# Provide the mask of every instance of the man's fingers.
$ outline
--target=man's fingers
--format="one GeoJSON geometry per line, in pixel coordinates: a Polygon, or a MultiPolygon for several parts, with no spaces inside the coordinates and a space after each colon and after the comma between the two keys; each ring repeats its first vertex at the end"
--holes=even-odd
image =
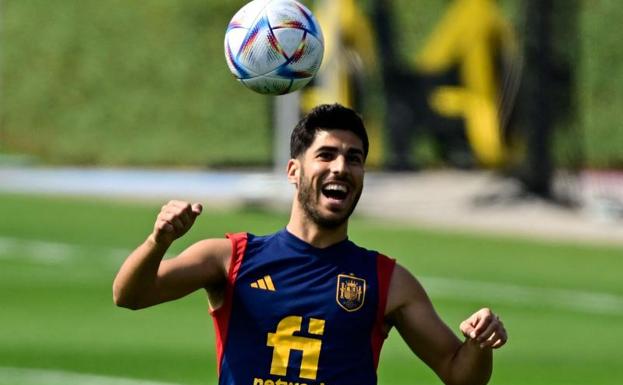
{"type": "Polygon", "coordinates": [[[500,347],[506,343],[507,339],[505,330],[502,328],[497,330],[485,341],[480,344],[480,348],[487,348],[487,347],[491,348],[496,349],[500,347]]]}
{"type": "Polygon", "coordinates": [[[174,231],[174,227],[170,223],[163,219],[158,219],[155,226],[158,231],[161,231],[170,233],[174,231]]]}
{"type": "Polygon", "coordinates": [[[489,339],[498,329],[500,325],[500,322],[496,319],[498,318],[492,318],[489,322],[486,328],[477,333],[477,338],[476,338],[478,342],[483,342],[489,339]]]}
{"type": "Polygon", "coordinates": [[[493,343],[491,347],[494,349],[500,348],[501,347],[505,344],[507,340],[506,336],[503,338],[498,339],[495,343],[493,343]]]}
{"type": "Polygon", "coordinates": [[[163,206],[163,212],[170,212],[182,218],[185,224],[192,224],[194,220],[197,216],[201,214],[203,208],[201,204],[197,203],[191,204],[187,202],[179,201],[170,201],[167,205],[163,206]]]}
{"type": "Polygon", "coordinates": [[[481,349],[490,348],[497,349],[505,344],[508,338],[503,322],[489,309],[485,308],[478,311],[461,323],[460,328],[464,335],[478,343],[481,349]]]}
{"type": "Polygon", "coordinates": [[[480,341],[479,342],[479,346],[484,349],[485,348],[490,347],[495,343],[500,340],[498,332],[492,332],[487,339],[480,341]]]}
{"type": "Polygon", "coordinates": [[[202,205],[198,203],[194,203],[191,207],[192,212],[195,214],[195,217],[201,214],[201,213],[203,209],[202,205]]]}
{"type": "Polygon", "coordinates": [[[190,212],[194,212],[197,215],[201,213],[202,209],[202,205],[200,203],[196,203],[190,204],[189,202],[173,200],[166,204],[180,209],[186,211],[190,212]]]}
{"type": "Polygon", "coordinates": [[[460,329],[464,336],[470,338],[476,338],[474,329],[475,330],[469,320],[464,320],[460,325],[460,329]]]}
{"type": "Polygon", "coordinates": [[[198,203],[191,205],[187,203],[183,205],[172,205],[167,207],[163,212],[171,213],[181,218],[184,223],[191,225],[194,221],[196,217],[200,214],[202,210],[202,206],[198,203]]]}
{"type": "Polygon", "coordinates": [[[174,200],[172,200],[167,203],[168,206],[178,207],[177,208],[183,209],[189,206],[189,203],[184,201],[174,200]]]}
{"type": "Polygon", "coordinates": [[[155,232],[154,235],[157,239],[167,240],[167,242],[171,242],[185,234],[193,225],[196,218],[202,211],[202,206],[198,203],[191,204],[187,202],[173,200],[163,205],[157,217],[154,227],[155,232]],[[170,234],[163,238],[164,234],[170,234]]]}
{"type": "Polygon", "coordinates": [[[167,222],[174,227],[175,230],[179,232],[180,231],[184,230],[185,226],[184,227],[184,222],[181,217],[177,214],[173,212],[165,212],[160,215],[160,219],[161,219],[167,222]]]}
{"type": "Polygon", "coordinates": [[[503,324],[495,314],[489,308],[483,308],[472,315],[461,323],[460,328],[462,332],[465,336],[476,340],[481,343],[487,341],[495,333],[505,335],[505,330],[503,324]]]}
{"type": "Polygon", "coordinates": [[[190,219],[187,214],[185,215],[181,213],[174,209],[173,210],[169,209],[168,210],[163,212],[160,214],[160,218],[164,219],[173,225],[177,227],[179,225],[175,222],[179,222],[179,224],[183,226],[186,223],[190,222],[190,219]]]}
{"type": "Polygon", "coordinates": [[[480,310],[476,313],[474,315],[475,322],[472,323],[474,329],[470,336],[473,338],[477,338],[486,331],[494,320],[495,319],[493,313],[489,309],[485,308],[480,310]]]}

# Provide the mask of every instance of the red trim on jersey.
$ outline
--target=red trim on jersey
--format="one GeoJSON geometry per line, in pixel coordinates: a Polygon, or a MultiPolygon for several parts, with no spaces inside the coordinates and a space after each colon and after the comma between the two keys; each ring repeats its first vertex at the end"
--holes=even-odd
{"type": "Polygon", "coordinates": [[[390,282],[395,265],[395,260],[378,253],[377,258],[378,295],[378,303],[376,319],[372,334],[371,341],[375,368],[378,368],[380,353],[383,343],[387,336],[385,329],[385,313],[387,302],[390,282]]]}
{"type": "Polygon", "coordinates": [[[225,293],[225,297],[222,305],[218,308],[210,311],[213,319],[215,329],[216,339],[217,367],[218,374],[220,375],[223,352],[225,343],[227,339],[227,335],[232,306],[233,291],[236,280],[244,255],[247,245],[247,233],[226,234],[232,243],[232,252],[225,293]]]}

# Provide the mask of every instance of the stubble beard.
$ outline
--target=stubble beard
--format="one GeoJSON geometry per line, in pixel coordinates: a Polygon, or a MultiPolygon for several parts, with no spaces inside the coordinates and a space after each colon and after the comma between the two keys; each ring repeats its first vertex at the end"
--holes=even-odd
{"type": "MultiPolygon", "coordinates": [[[[309,181],[305,177],[303,170],[301,168],[298,190],[298,199],[304,211],[305,215],[321,228],[328,229],[334,229],[339,227],[345,223],[353,213],[360,198],[362,191],[360,190],[355,197],[351,206],[344,215],[333,217],[326,217],[321,214],[318,208],[318,201],[316,192],[309,181]]],[[[320,191],[318,194],[322,194],[320,191]]]]}

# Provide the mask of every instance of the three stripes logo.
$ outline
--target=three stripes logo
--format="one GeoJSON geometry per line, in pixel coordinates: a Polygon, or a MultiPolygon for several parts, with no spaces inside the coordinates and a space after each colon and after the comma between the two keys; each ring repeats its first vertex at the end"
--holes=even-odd
{"type": "Polygon", "coordinates": [[[250,284],[251,287],[254,288],[272,291],[276,291],[276,289],[270,276],[271,275],[267,275],[262,278],[250,284]]]}

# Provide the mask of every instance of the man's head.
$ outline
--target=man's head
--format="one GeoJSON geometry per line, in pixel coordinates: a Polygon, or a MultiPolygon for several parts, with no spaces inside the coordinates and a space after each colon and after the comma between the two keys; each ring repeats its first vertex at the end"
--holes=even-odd
{"type": "Polygon", "coordinates": [[[352,110],[336,104],[318,106],[302,119],[293,131],[291,139],[291,159],[288,165],[288,179],[297,186],[297,205],[305,216],[322,228],[337,228],[345,223],[353,211],[360,197],[363,185],[364,165],[368,150],[368,138],[361,118],[352,110]]]}
{"type": "Polygon", "coordinates": [[[292,159],[296,158],[308,149],[314,140],[318,131],[327,131],[336,129],[349,131],[355,134],[362,142],[364,153],[364,160],[367,156],[369,147],[368,137],[361,117],[353,110],[336,103],[334,104],[324,104],[316,107],[301,119],[294,129],[291,135],[290,146],[290,155],[292,159]]]}

